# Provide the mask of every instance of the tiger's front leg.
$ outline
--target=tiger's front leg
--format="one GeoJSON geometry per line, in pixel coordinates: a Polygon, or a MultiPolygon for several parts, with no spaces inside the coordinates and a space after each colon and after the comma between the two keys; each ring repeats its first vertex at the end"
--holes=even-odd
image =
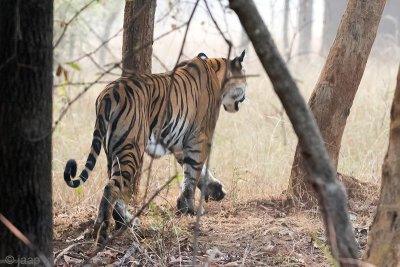
{"type": "Polygon", "coordinates": [[[203,142],[197,141],[195,146],[187,146],[188,148],[183,151],[184,156],[182,161],[184,174],[182,183],[181,192],[179,197],[177,203],[178,212],[185,214],[195,215],[194,200],[195,190],[199,180],[203,166],[208,154],[209,148],[207,140],[203,140],[203,142]]]}
{"type": "Polygon", "coordinates": [[[217,201],[220,201],[225,197],[226,193],[221,182],[213,176],[209,169],[207,170],[206,164],[204,164],[201,173],[199,181],[197,185],[197,187],[201,190],[206,202],[210,199],[217,201]]]}

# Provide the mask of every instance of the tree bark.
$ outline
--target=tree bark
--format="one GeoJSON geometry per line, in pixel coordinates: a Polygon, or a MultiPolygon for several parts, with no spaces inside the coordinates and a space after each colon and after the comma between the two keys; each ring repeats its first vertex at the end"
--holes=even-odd
{"type": "MultiPolygon", "coordinates": [[[[0,69],[0,177],[2,181],[0,189],[0,212],[13,224],[49,259],[52,257],[52,197],[51,174],[51,138],[52,116],[52,63],[53,0],[33,0],[29,1],[13,0],[13,1],[0,1],[0,69]]],[[[37,255],[0,223],[0,259],[4,260],[8,256],[14,258],[14,266],[19,262],[15,261],[20,257],[20,263],[30,259],[37,264],[37,255]]]]}
{"type": "Polygon", "coordinates": [[[391,110],[391,119],[389,144],[382,168],[382,173],[381,192],[376,214],[369,233],[367,250],[363,258],[368,262],[378,266],[399,266],[400,260],[399,248],[400,240],[400,150],[400,66],[397,78],[397,84],[391,110]]]}
{"type": "MultiPolygon", "coordinates": [[[[335,40],[310,99],[309,104],[318,124],[329,154],[336,170],[338,163],[338,159],[342,137],[348,116],[357,90],[363,74],[371,48],[375,39],[376,33],[386,0],[381,0],[371,1],[350,0],[342,20],[335,40]]],[[[300,146],[298,144],[296,151],[292,168],[288,192],[291,192],[293,199],[304,203],[312,204],[313,197],[311,193],[310,186],[304,181],[308,174],[306,168],[305,160],[302,155],[300,146]]]]}
{"type": "Polygon", "coordinates": [[[300,0],[299,3],[298,25],[299,37],[299,54],[307,54],[311,52],[312,29],[313,15],[313,0],[300,0]]]}
{"type": "MultiPolygon", "coordinates": [[[[298,137],[301,148],[311,174],[307,178],[317,193],[321,209],[325,224],[327,236],[332,248],[332,253],[335,258],[341,261],[345,258],[357,259],[357,248],[352,228],[349,220],[347,208],[347,199],[343,188],[336,177],[336,173],[330,160],[326,150],[315,120],[310,110],[301,95],[273,41],[271,36],[252,0],[230,0],[230,6],[237,14],[250,39],[261,62],[270,78],[275,90],[283,105],[298,137]]],[[[344,262],[342,266],[354,266],[354,265],[344,262]]]]}
{"type": "Polygon", "coordinates": [[[343,15],[346,8],[347,0],[324,0],[324,10],[323,31],[321,49],[320,54],[324,56],[328,54],[330,48],[334,40],[341,20],[343,15]]]}
{"type": "Polygon", "coordinates": [[[156,0],[137,0],[133,1],[126,1],[124,15],[124,26],[122,56],[123,76],[128,76],[137,73],[145,73],[150,74],[152,67],[152,47],[154,27],[154,20],[156,5],[156,0]]]}

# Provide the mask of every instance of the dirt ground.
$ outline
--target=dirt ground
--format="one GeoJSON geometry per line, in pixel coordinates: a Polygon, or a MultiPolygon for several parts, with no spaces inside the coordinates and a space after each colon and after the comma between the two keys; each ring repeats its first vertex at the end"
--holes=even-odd
{"type": "MultiPolygon", "coordinates": [[[[330,266],[330,254],[327,250],[323,227],[317,210],[298,210],[292,207],[286,207],[280,199],[262,199],[246,201],[235,201],[228,198],[220,202],[210,202],[205,204],[206,213],[201,217],[196,262],[196,266],[330,266]]],[[[104,247],[94,250],[94,240],[91,236],[97,208],[93,206],[66,211],[54,211],[54,254],[57,266],[183,266],[191,265],[193,257],[193,235],[195,227],[196,217],[174,215],[173,206],[151,205],[147,211],[141,216],[137,226],[123,231],[112,230],[110,235],[117,235],[104,247]]],[[[368,230],[374,214],[377,200],[376,196],[378,189],[374,186],[369,188],[374,194],[349,194],[350,218],[353,224],[361,255],[365,248],[368,230]]]]}

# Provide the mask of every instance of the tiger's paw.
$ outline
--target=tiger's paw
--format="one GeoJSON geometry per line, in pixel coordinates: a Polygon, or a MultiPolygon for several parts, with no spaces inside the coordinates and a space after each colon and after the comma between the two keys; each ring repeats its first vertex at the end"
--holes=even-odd
{"type": "Polygon", "coordinates": [[[117,230],[121,228],[122,227],[128,227],[132,226],[133,216],[129,213],[125,204],[123,200],[119,199],[118,199],[115,204],[112,215],[115,221],[115,229],[117,230]]]}
{"type": "Polygon", "coordinates": [[[209,199],[217,201],[221,201],[225,196],[226,195],[226,191],[223,188],[222,184],[217,181],[213,181],[209,183],[208,183],[206,187],[204,195],[205,196],[205,200],[207,203],[209,199]]]}
{"type": "Polygon", "coordinates": [[[103,244],[106,240],[108,236],[107,233],[108,224],[103,221],[101,221],[97,219],[94,226],[93,236],[98,243],[103,244]]]}
{"type": "Polygon", "coordinates": [[[178,214],[189,215],[194,216],[195,214],[194,208],[193,205],[193,199],[191,198],[187,198],[183,196],[182,196],[178,198],[177,205],[177,210],[178,214]]]}

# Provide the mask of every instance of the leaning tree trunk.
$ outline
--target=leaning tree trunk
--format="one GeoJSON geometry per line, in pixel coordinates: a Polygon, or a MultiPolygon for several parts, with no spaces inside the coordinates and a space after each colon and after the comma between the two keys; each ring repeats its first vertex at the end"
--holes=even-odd
{"type": "Polygon", "coordinates": [[[306,157],[307,164],[312,175],[308,177],[310,183],[312,183],[318,195],[325,224],[327,236],[332,248],[332,255],[338,260],[342,262],[342,266],[355,266],[348,259],[357,259],[357,248],[352,228],[348,218],[346,193],[336,177],[336,173],[330,161],[317,125],[310,110],[306,104],[277,49],[268,30],[265,25],[252,0],[230,0],[230,6],[237,14],[251,41],[256,52],[274,87],[274,89],[281,101],[293,126],[299,141],[303,153],[306,157]]]}
{"type": "MultiPolygon", "coordinates": [[[[346,121],[365,68],[370,51],[374,41],[381,16],[386,0],[366,1],[368,0],[350,0],[342,20],[335,40],[310,99],[309,104],[318,124],[330,157],[333,162],[335,169],[337,169],[339,152],[346,121]]],[[[300,200],[301,202],[311,204],[313,199],[310,187],[305,178],[309,175],[306,168],[305,160],[301,151],[301,147],[297,145],[293,163],[288,191],[295,200],[300,200]]]]}
{"type": "Polygon", "coordinates": [[[399,266],[400,262],[399,246],[400,244],[400,158],[400,66],[397,78],[397,83],[391,111],[391,117],[390,134],[388,150],[382,168],[382,177],[380,198],[376,214],[369,233],[367,250],[363,258],[368,262],[378,266],[399,266]]]}
{"type": "Polygon", "coordinates": [[[122,58],[123,76],[128,76],[137,73],[151,73],[152,65],[152,49],[154,26],[154,20],[156,5],[156,0],[137,0],[133,1],[126,1],[124,15],[124,30],[123,37],[122,58]]]}
{"type": "MultiPolygon", "coordinates": [[[[2,183],[0,187],[0,212],[26,236],[48,258],[52,258],[52,198],[51,175],[51,138],[52,116],[52,41],[53,19],[53,0],[41,0],[19,1],[0,1],[0,137],[0,176],[2,183]]],[[[0,222],[0,259],[17,260],[17,257],[28,259],[30,256],[37,263],[38,257],[23,242],[12,234],[4,225],[0,222]]],[[[14,266],[19,262],[14,261],[14,266]]]]}
{"type": "Polygon", "coordinates": [[[312,29],[313,17],[313,0],[300,0],[299,3],[298,24],[299,38],[299,54],[307,54],[311,52],[312,29]]]}

